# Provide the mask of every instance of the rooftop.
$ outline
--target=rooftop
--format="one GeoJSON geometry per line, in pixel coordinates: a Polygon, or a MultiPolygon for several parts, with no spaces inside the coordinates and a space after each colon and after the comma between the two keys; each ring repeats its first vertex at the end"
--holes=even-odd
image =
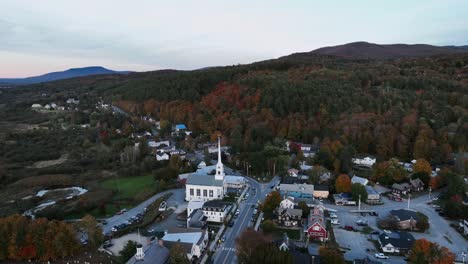
{"type": "Polygon", "coordinates": [[[136,264],[134,263],[143,264],[164,264],[166,263],[169,256],[169,249],[164,246],[158,244],[158,242],[153,242],[144,247],[144,252],[145,256],[143,260],[137,260],[134,255],[127,263],[128,264],[136,264]]]}
{"type": "Polygon", "coordinates": [[[358,183],[362,185],[367,185],[368,181],[368,179],[357,176],[353,176],[351,180],[352,183],[355,184],[353,183],[358,183]]]}
{"type": "Polygon", "coordinates": [[[305,184],[280,184],[279,187],[280,191],[289,192],[297,192],[313,194],[314,190],[314,185],[307,184],[303,183],[305,184]]]}
{"type": "Polygon", "coordinates": [[[419,220],[419,216],[416,211],[401,209],[397,210],[392,210],[390,213],[395,216],[400,220],[398,221],[404,221],[412,219],[417,221],[419,220]]]}
{"type": "Polygon", "coordinates": [[[223,186],[223,181],[221,180],[216,180],[214,175],[210,175],[194,173],[188,176],[186,184],[194,185],[213,186],[223,186]]]}
{"type": "Polygon", "coordinates": [[[208,208],[220,208],[224,209],[227,205],[221,200],[210,200],[212,201],[208,201],[203,204],[203,209],[208,208]]]}
{"type": "Polygon", "coordinates": [[[386,233],[384,231],[383,233],[379,235],[379,241],[382,247],[388,244],[394,245],[392,246],[399,248],[408,249],[412,247],[415,241],[415,240],[412,234],[408,232],[402,231],[394,231],[390,233],[386,233]]]}

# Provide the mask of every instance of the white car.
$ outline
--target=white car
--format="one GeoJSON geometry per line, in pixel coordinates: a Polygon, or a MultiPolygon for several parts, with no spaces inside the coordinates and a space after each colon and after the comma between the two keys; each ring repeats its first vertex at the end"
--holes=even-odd
{"type": "Polygon", "coordinates": [[[337,215],[333,213],[330,213],[330,218],[337,218],[337,215]]]}
{"type": "Polygon", "coordinates": [[[331,219],[331,224],[336,225],[340,225],[340,223],[338,219],[333,219],[332,221],[331,219]]]}
{"type": "Polygon", "coordinates": [[[387,256],[382,253],[377,253],[374,255],[376,258],[383,259],[388,259],[388,256],[387,256]]]}

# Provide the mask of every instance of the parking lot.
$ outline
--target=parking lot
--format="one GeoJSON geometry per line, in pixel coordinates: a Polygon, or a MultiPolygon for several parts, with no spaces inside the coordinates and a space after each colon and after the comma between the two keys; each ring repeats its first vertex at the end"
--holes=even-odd
{"type": "MultiPolygon", "coordinates": [[[[337,241],[343,248],[350,248],[352,252],[347,252],[345,255],[346,259],[352,259],[352,257],[358,257],[363,258],[367,255],[372,255],[364,250],[367,245],[363,238],[367,239],[367,235],[360,233],[344,230],[339,227],[351,226],[360,230],[364,227],[357,226],[356,221],[360,219],[368,221],[368,225],[373,229],[382,232],[377,226],[377,222],[380,218],[384,218],[389,214],[391,210],[400,209],[406,209],[408,204],[406,199],[402,202],[392,201],[385,197],[383,197],[384,204],[372,206],[364,204],[361,207],[362,210],[373,210],[379,214],[379,216],[369,216],[367,213],[364,217],[357,213],[351,213],[350,210],[356,210],[357,206],[337,206],[325,201],[325,206],[332,210],[336,210],[337,218],[340,224],[334,226],[337,241]]],[[[431,206],[427,204],[430,200],[429,195],[423,195],[411,200],[410,209],[418,211],[428,216],[430,225],[430,229],[423,233],[412,232],[413,236],[417,239],[423,238],[449,248],[452,252],[456,254],[458,259],[461,259],[461,252],[468,251],[468,244],[465,239],[450,226],[450,222],[439,215],[431,206]]],[[[405,263],[402,257],[391,256],[386,262],[391,263],[405,263]]],[[[373,239],[378,239],[375,235],[373,239]]],[[[433,196],[437,195],[434,192],[433,196]]]]}

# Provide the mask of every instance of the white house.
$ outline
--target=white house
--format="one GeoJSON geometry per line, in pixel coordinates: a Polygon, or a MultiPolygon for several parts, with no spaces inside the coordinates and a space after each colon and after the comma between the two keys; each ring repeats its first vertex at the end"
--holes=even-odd
{"type": "Polygon", "coordinates": [[[207,217],[207,221],[209,222],[213,222],[222,223],[226,218],[228,211],[229,208],[226,203],[225,203],[220,200],[212,200],[204,203],[202,208],[203,214],[203,215],[207,217]]]}
{"type": "Polygon", "coordinates": [[[383,233],[379,235],[378,241],[383,252],[388,253],[404,253],[409,251],[412,247],[415,241],[414,237],[411,233],[403,231],[388,231],[383,233]]]}
{"type": "Polygon", "coordinates": [[[188,228],[175,228],[167,231],[161,239],[166,247],[170,248],[177,244],[181,246],[184,250],[187,255],[188,259],[191,260],[195,258],[199,258],[206,247],[208,243],[208,232],[205,230],[196,229],[188,228]]]}
{"type": "Polygon", "coordinates": [[[351,180],[351,182],[352,184],[357,183],[358,183],[364,186],[368,184],[368,179],[367,179],[360,177],[357,176],[353,176],[351,180]]]}
{"type": "Polygon", "coordinates": [[[168,153],[163,153],[165,152],[158,151],[156,154],[156,159],[159,161],[165,160],[169,160],[170,157],[168,153]]]}
{"type": "Polygon", "coordinates": [[[299,173],[299,170],[298,170],[294,168],[290,168],[292,169],[288,169],[288,172],[289,176],[294,177],[298,177],[299,173]]]}
{"type": "Polygon", "coordinates": [[[39,104],[34,104],[30,107],[33,109],[39,109],[43,107],[39,104]]]}
{"type": "Polygon", "coordinates": [[[294,198],[290,197],[287,197],[281,201],[280,204],[280,208],[284,209],[291,208],[291,209],[294,208],[295,203],[294,202],[294,198]]]}
{"type": "Polygon", "coordinates": [[[353,163],[357,165],[361,165],[370,167],[374,165],[376,163],[376,159],[374,158],[366,157],[361,159],[357,158],[353,158],[352,161],[353,163]]]}

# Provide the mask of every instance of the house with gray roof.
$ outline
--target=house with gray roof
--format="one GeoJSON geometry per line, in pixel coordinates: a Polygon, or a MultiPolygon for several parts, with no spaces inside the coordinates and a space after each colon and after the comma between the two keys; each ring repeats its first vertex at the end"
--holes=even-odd
{"type": "MultiPolygon", "coordinates": [[[[137,255],[133,256],[130,260],[127,261],[127,264],[164,264],[168,263],[169,254],[169,250],[164,244],[162,240],[157,240],[159,241],[154,241],[143,247],[142,252],[137,252],[137,255]]],[[[138,245],[141,246],[143,245],[138,245]]]]}
{"type": "Polygon", "coordinates": [[[411,233],[403,231],[390,231],[388,232],[383,232],[379,237],[378,241],[383,252],[388,253],[405,253],[409,251],[412,247],[415,241],[415,239],[411,233]]]}
{"type": "Polygon", "coordinates": [[[169,229],[161,239],[166,247],[170,248],[177,244],[181,246],[184,250],[189,260],[199,259],[206,248],[208,241],[208,232],[205,230],[196,229],[192,228],[172,228],[174,229],[169,229]]]}

